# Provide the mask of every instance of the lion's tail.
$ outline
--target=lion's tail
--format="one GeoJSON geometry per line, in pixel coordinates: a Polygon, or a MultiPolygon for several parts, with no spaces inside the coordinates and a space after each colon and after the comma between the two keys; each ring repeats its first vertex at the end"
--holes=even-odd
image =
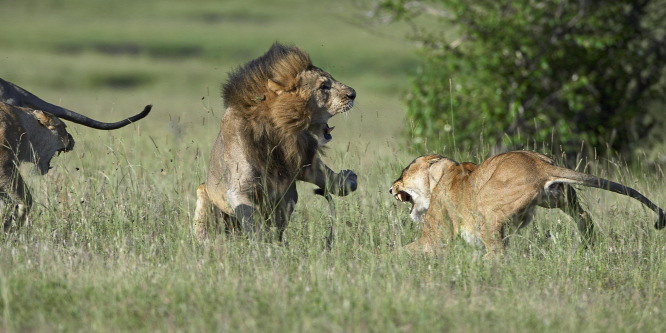
{"type": "Polygon", "coordinates": [[[632,188],[615,182],[600,178],[587,174],[564,168],[557,168],[557,174],[549,180],[547,186],[553,183],[564,183],[577,185],[581,185],[598,188],[610,191],[631,197],[637,200],[658,214],[658,219],[654,226],[657,229],[663,229],[666,225],[666,215],[662,209],[639,192],[632,188]]]}
{"type": "Polygon", "coordinates": [[[114,123],[107,123],[98,121],[73,111],[47,102],[26,90],[10,82],[6,81],[0,79],[0,80],[13,87],[13,88],[18,94],[22,95],[22,98],[16,106],[28,107],[50,113],[55,116],[63,119],[95,129],[106,130],[114,130],[125,126],[135,122],[147,116],[151,110],[152,105],[146,105],[142,112],[133,116],[114,123]]]}

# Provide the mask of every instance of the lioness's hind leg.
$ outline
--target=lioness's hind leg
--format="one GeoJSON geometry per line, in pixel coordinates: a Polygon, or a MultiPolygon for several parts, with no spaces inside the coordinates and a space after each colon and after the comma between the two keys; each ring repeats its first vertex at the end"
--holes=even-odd
{"type": "Polygon", "coordinates": [[[576,221],[578,229],[581,235],[581,239],[585,248],[593,245],[594,241],[594,225],[590,216],[587,211],[582,208],[579,202],[576,192],[572,186],[560,183],[551,185],[549,198],[540,204],[540,206],[551,209],[554,208],[558,208],[570,216],[576,221]]]}
{"type": "Polygon", "coordinates": [[[489,224],[491,225],[484,226],[485,230],[484,229],[481,238],[486,250],[485,259],[495,259],[503,257],[506,253],[506,250],[504,242],[505,239],[504,234],[504,227],[499,224],[489,224]]]}
{"type": "Polygon", "coordinates": [[[212,204],[206,192],[205,183],[202,183],[197,190],[197,199],[193,221],[192,230],[194,234],[197,238],[200,241],[204,240],[207,234],[208,214],[211,209],[212,204]]]}
{"type": "Polygon", "coordinates": [[[560,209],[561,209],[575,220],[583,242],[585,247],[592,246],[594,242],[593,235],[594,225],[588,212],[582,208],[578,200],[577,194],[572,186],[566,185],[566,200],[565,205],[560,205],[560,209]]]}

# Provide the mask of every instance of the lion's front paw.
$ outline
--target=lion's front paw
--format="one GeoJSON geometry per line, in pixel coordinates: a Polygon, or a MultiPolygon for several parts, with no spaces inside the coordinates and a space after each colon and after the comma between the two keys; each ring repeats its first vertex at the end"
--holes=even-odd
{"type": "Polygon", "coordinates": [[[351,170],[341,170],[336,176],[337,180],[336,181],[335,188],[333,188],[331,192],[336,194],[340,196],[345,196],[353,192],[357,189],[357,175],[351,170]]]}

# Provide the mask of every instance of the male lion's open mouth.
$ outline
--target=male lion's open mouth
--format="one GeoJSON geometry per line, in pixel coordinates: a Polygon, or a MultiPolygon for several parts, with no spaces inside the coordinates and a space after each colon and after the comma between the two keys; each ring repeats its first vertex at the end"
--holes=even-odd
{"type": "Polygon", "coordinates": [[[37,163],[40,174],[44,175],[45,174],[54,167],[51,164],[53,157],[58,156],[62,153],[65,153],[71,151],[74,145],[70,145],[66,147],[61,149],[56,150],[52,155],[48,157],[48,159],[45,164],[39,163],[37,163]]]}

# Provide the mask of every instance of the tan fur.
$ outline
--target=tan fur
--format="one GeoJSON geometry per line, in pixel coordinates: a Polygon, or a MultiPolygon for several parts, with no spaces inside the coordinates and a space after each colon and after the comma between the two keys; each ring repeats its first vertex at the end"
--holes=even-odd
{"type": "Polygon", "coordinates": [[[413,243],[406,246],[406,250],[414,252],[435,252],[443,246],[443,240],[459,235],[469,243],[485,247],[488,256],[503,255],[505,250],[506,235],[523,227],[529,223],[535,206],[561,209],[576,220],[585,244],[592,244],[593,225],[588,213],[579,205],[575,191],[570,185],[581,185],[605,189],[637,199],[659,215],[655,228],[660,229],[666,226],[666,217],[661,209],[634,189],[610,181],[556,166],[553,160],[541,154],[525,151],[515,151],[494,156],[477,166],[470,162],[459,163],[439,155],[428,155],[417,158],[403,171],[399,179],[394,182],[389,191],[397,200],[412,203],[411,218],[424,224],[421,237],[413,243]]]}
{"type": "Polygon", "coordinates": [[[208,215],[212,203],[215,216],[223,219],[228,230],[242,225],[244,231],[261,237],[261,225],[255,221],[264,220],[278,228],[280,239],[297,200],[295,180],[307,181],[338,195],[346,195],[356,189],[356,175],[348,169],[335,174],[318,157],[321,144],[330,141],[330,129],[327,124],[329,118],[352,108],[356,94],[353,89],[337,81],[328,73],[312,65],[309,56],[303,51],[297,48],[276,43],[262,56],[249,62],[230,74],[229,79],[223,88],[226,111],[221,122],[221,128],[212,150],[207,181],[197,189],[197,203],[193,223],[195,233],[200,240],[205,237],[208,227],[208,215]]]}
{"type": "Polygon", "coordinates": [[[24,223],[32,203],[32,197],[18,170],[18,165],[22,162],[34,163],[42,175],[47,173],[50,168],[50,160],[56,153],[70,151],[74,145],[73,137],[66,131],[66,125],[56,117],[48,113],[36,110],[14,106],[0,102],[0,140],[2,144],[0,148],[0,196],[5,205],[16,204],[10,211],[12,216],[4,221],[4,228],[6,232],[11,228],[18,228],[24,223]]]}

